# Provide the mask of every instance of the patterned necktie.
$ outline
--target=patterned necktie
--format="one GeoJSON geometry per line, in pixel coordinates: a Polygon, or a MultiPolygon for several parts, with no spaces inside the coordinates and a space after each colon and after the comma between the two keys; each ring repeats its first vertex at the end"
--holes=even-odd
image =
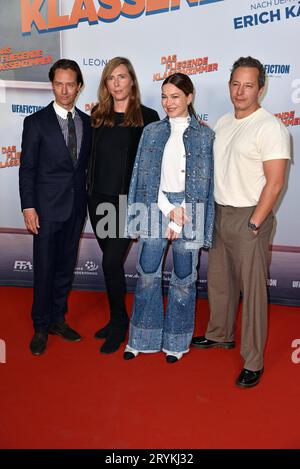
{"type": "Polygon", "coordinates": [[[71,112],[68,112],[67,116],[68,122],[68,144],[67,144],[73,163],[75,164],[77,160],[77,141],[75,123],[71,112]]]}

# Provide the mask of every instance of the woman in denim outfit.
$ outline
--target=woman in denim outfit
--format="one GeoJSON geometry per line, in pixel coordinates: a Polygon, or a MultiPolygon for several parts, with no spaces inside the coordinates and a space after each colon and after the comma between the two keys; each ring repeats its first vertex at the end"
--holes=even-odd
{"type": "Polygon", "coordinates": [[[139,237],[139,257],[137,265],[138,276],[130,325],[129,340],[124,353],[124,359],[128,360],[136,357],[139,352],[148,353],[165,351],[167,363],[174,363],[182,358],[183,354],[188,352],[193,333],[196,293],[197,267],[200,247],[211,247],[214,216],[213,183],[213,166],[212,151],[214,132],[199,122],[192,104],[194,89],[192,82],[188,76],[181,73],[175,73],[164,80],[162,87],[162,105],[167,115],[164,120],[150,124],[144,129],[139,145],[131,180],[128,201],[128,234],[132,237],[139,237]],[[167,310],[164,315],[162,288],[162,266],[168,243],[172,243],[174,269],[170,281],[167,310]]]}

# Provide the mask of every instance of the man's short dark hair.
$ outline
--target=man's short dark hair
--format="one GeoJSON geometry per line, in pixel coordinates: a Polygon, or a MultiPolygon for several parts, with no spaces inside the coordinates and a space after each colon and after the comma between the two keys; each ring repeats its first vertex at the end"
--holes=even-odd
{"type": "Polygon", "coordinates": [[[266,75],[264,67],[260,61],[250,56],[246,57],[241,57],[237,60],[234,63],[231,70],[230,81],[231,83],[233,75],[235,71],[238,67],[245,67],[256,68],[259,72],[258,81],[259,89],[261,89],[265,84],[265,79],[266,75]]]}
{"type": "Polygon", "coordinates": [[[73,70],[76,74],[77,85],[78,84],[82,86],[83,86],[84,83],[82,73],[78,64],[74,60],[66,59],[60,59],[53,64],[49,71],[49,79],[52,83],[54,80],[55,72],[57,69],[61,69],[65,70],[69,69],[73,70]]]}

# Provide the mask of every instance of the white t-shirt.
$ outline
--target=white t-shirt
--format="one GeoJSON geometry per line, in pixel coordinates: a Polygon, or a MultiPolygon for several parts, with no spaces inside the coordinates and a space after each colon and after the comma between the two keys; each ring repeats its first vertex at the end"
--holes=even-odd
{"type": "Polygon", "coordinates": [[[263,169],[263,162],[276,159],[290,159],[290,136],[285,126],[274,116],[263,108],[259,109],[243,119],[236,119],[233,114],[226,114],[218,120],[214,130],[216,134],[214,145],[215,178],[214,193],[215,199],[218,204],[239,207],[256,206],[262,190],[266,182],[263,169]]]}

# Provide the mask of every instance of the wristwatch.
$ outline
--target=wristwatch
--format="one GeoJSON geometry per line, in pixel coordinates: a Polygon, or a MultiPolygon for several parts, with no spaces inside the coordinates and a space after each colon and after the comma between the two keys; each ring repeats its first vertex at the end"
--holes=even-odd
{"type": "Polygon", "coordinates": [[[251,230],[256,231],[260,230],[259,229],[259,226],[258,226],[254,223],[251,222],[251,220],[248,221],[248,226],[251,230]]]}

